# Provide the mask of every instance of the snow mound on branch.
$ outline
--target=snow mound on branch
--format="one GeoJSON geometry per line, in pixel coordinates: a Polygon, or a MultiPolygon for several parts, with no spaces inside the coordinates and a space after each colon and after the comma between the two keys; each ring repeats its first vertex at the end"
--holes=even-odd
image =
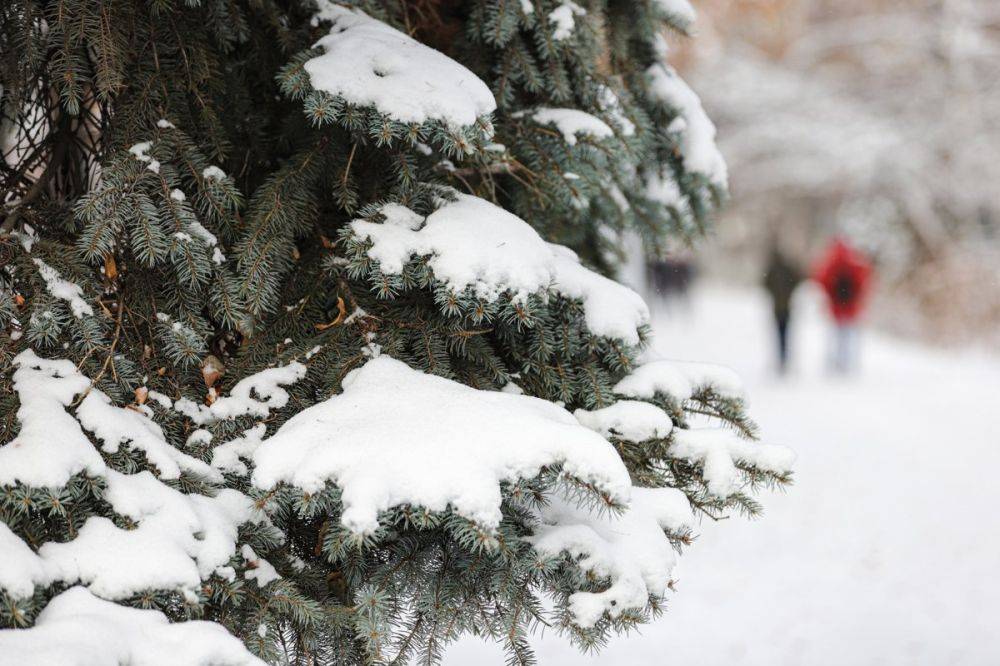
{"type": "Polygon", "coordinates": [[[41,276],[46,284],[47,289],[51,295],[68,303],[73,314],[77,318],[94,315],[91,306],[83,299],[84,293],[80,286],[61,277],[60,273],[40,259],[34,257],[33,261],[36,265],[41,276]]]}
{"type": "Polygon", "coordinates": [[[139,161],[146,164],[149,171],[159,174],[161,165],[160,162],[150,156],[148,152],[152,147],[152,143],[148,141],[144,141],[133,145],[127,150],[139,161]]]}
{"type": "Polygon", "coordinates": [[[160,427],[143,413],[113,406],[70,361],[42,359],[29,349],[15,357],[14,387],[22,403],[16,415],[22,427],[16,439],[0,447],[0,486],[19,483],[36,488],[62,488],[75,474],[84,473],[107,482],[104,498],[115,512],[136,524],[134,529],[120,529],[108,518],[93,515],[86,521],[73,541],[43,544],[36,555],[1,522],[0,557],[4,563],[0,587],[19,597],[31,594],[36,584],[83,582],[104,598],[120,599],[150,589],[193,590],[235,555],[239,526],[254,519],[252,501],[237,491],[226,489],[214,497],[177,492],[148,471],[126,476],[108,467],[84,431],[84,427],[104,442],[104,451],[113,452],[122,444],[143,451],[162,479],[175,479],[185,470],[211,480],[222,481],[221,472],[169,445],[160,427]],[[67,410],[76,395],[90,389],[74,416],[67,410]]]}
{"type": "Polygon", "coordinates": [[[665,394],[678,401],[688,400],[698,389],[709,388],[726,397],[743,399],[744,395],[742,383],[737,373],[729,368],[713,364],[653,359],[638,366],[628,375],[619,381],[614,388],[615,393],[630,398],[653,399],[657,393],[665,394]]]}
{"type": "Polygon", "coordinates": [[[704,388],[709,388],[726,397],[744,399],[745,393],[743,383],[738,373],[727,366],[709,363],[681,361],[673,361],[674,366],[686,376],[696,390],[704,388]]]}
{"type": "Polygon", "coordinates": [[[565,297],[582,300],[588,329],[596,335],[619,339],[634,346],[640,342],[639,328],[649,321],[649,311],[647,305],[639,295],[629,288],[584,267],[574,252],[564,246],[549,244],[553,254],[554,290],[565,297]]]}
{"type": "Polygon", "coordinates": [[[602,109],[619,128],[623,136],[632,136],[635,132],[635,125],[626,115],[623,103],[618,93],[611,87],[604,85],[599,85],[600,95],[599,102],[602,109]]]}
{"type": "Polygon", "coordinates": [[[9,596],[15,599],[29,598],[33,595],[35,585],[46,585],[49,579],[43,563],[24,541],[14,534],[4,522],[0,521],[0,553],[3,559],[3,564],[0,568],[0,591],[6,592],[9,596]]]}
{"type": "Polygon", "coordinates": [[[42,359],[29,349],[15,357],[14,387],[22,403],[17,414],[22,429],[15,439],[0,447],[0,486],[18,482],[35,487],[62,487],[75,474],[85,472],[92,476],[104,475],[105,463],[84,432],[84,428],[103,442],[102,450],[112,454],[122,445],[143,452],[150,463],[156,467],[161,478],[176,479],[183,470],[212,481],[222,481],[222,474],[205,463],[178,450],[167,442],[161,428],[142,412],[114,406],[105,394],[91,386],[91,382],[70,361],[42,359]],[[66,409],[77,395],[89,391],[76,410],[75,419],[66,409]]]}
{"type": "Polygon", "coordinates": [[[288,404],[289,394],[282,387],[296,382],[306,375],[306,366],[297,362],[293,362],[288,365],[262,370],[239,381],[230,391],[229,396],[221,398],[211,405],[212,415],[218,419],[228,419],[245,415],[266,418],[272,409],[279,409],[288,404]]]}
{"type": "Polygon", "coordinates": [[[100,447],[107,453],[115,453],[122,444],[144,453],[148,461],[157,468],[161,479],[178,479],[182,470],[215,482],[222,482],[222,475],[202,461],[180,451],[167,442],[160,426],[143,413],[136,410],[114,406],[108,396],[96,389],[91,389],[77,409],[76,415],[83,427],[105,443],[100,447]]]}
{"type": "Polygon", "coordinates": [[[688,0],[654,0],[654,4],[664,13],[678,21],[684,26],[687,26],[694,23],[697,17],[696,12],[688,0]]]}
{"type": "MultiPolygon", "coordinates": [[[[0,526],[0,550],[4,564],[0,569],[0,587],[16,598],[32,596],[35,587],[60,582],[70,584],[81,582],[103,599],[124,599],[148,590],[196,590],[204,580],[224,567],[235,554],[239,525],[255,520],[252,500],[235,490],[225,489],[215,497],[181,493],[160,482],[148,471],[128,476],[109,469],[105,471],[107,490],[104,496],[116,513],[137,524],[134,529],[121,529],[106,517],[91,516],[72,541],[46,543],[35,553],[1,521],[0,526]]],[[[260,560],[256,567],[264,570],[260,560]]]]}
{"type": "Polygon", "coordinates": [[[342,489],[344,527],[359,533],[375,531],[379,512],[405,503],[435,511],[450,509],[486,528],[496,527],[501,519],[501,482],[532,478],[544,468],[562,464],[563,471],[592,484],[618,502],[627,500],[630,486],[629,474],[609,442],[579,425],[571,414],[551,403],[533,397],[473,389],[453,381],[420,372],[392,358],[380,355],[347,375],[343,382],[343,392],[292,417],[254,453],[253,485],[267,490],[284,481],[308,492],[317,492],[330,480],[342,489]]]}
{"type": "Polygon", "coordinates": [[[226,179],[227,175],[222,169],[215,165],[211,165],[203,169],[202,173],[202,177],[207,180],[221,181],[226,179]]]}
{"type": "Polygon", "coordinates": [[[570,610],[577,625],[586,628],[593,627],[605,613],[615,618],[627,609],[645,609],[650,595],[661,596],[666,593],[678,557],[663,530],[677,532],[691,528],[694,519],[690,505],[683,492],[672,488],[633,488],[629,509],[619,516],[601,515],[556,499],[540,511],[541,524],[529,539],[536,551],[545,556],[557,557],[564,553],[575,559],[580,570],[597,577],[610,579],[611,585],[603,592],[576,592],[569,597],[570,610]]]}
{"type": "Polygon", "coordinates": [[[630,344],[639,343],[639,328],[649,320],[648,308],[636,292],[583,267],[572,251],[561,246],[546,243],[530,225],[520,218],[484,199],[456,193],[456,201],[446,203],[425,218],[398,204],[383,206],[384,224],[355,219],[350,228],[359,239],[372,241],[366,255],[378,262],[383,273],[398,275],[412,258],[426,256],[434,277],[456,293],[470,289],[480,298],[492,301],[508,292],[516,300],[550,289],[566,297],[583,300],[587,325],[592,334],[620,339],[630,344]]]}
{"type": "Polygon", "coordinates": [[[586,15],[586,10],[571,0],[562,0],[561,4],[548,15],[549,22],[555,27],[552,36],[554,40],[559,41],[569,38],[573,33],[576,23],[576,17],[586,15]]]}
{"type": "Polygon", "coordinates": [[[400,274],[411,257],[430,256],[429,265],[435,277],[456,293],[472,287],[479,297],[493,301],[506,290],[521,298],[545,288],[552,279],[551,252],[535,230],[518,217],[480,198],[459,194],[456,201],[445,203],[425,219],[401,205],[389,204],[381,209],[387,220],[382,224],[359,220],[351,221],[351,228],[358,237],[373,241],[367,255],[378,262],[383,273],[400,274]]]}
{"type": "Polygon", "coordinates": [[[220,624],[203,621],[191,621],[172,623],[160,611],[131,608],[99,599],[82,587],[74,587],[53,598],[39,616],[31,629],[0,630],[0,653],[3,663],[30,666],[48,664],[85,664],[89,666],[117,666],[121,664],[132,664],[144,666],[265,666],[263,662],[248,652],[242,642],[228,633],[220,624]]]}
{"type": "Polygon", "coordinates": [[[259,424],[244,432],[241,436],[214,447],[211,462],[211,466],[221,471],[242,475],[246,475],[249,471],[243,460],[252,460],[252,456],[260,444],[266,429],[265,424],[259,424]]]}
{"type": "Polygon", "coordinates": [[[664,64],[653,64],[646,72],[650,96],[655,100],[677,111],[680,117],[671,124],[670,129],[680,131],[682,136],[680,148],[686,168],[690,171],[702,174],[713,183],[724,188],[728,181],[727,168],[724,160],[715,143],[716,128],[704,110],[697,95],[672,68],[664,64]]]}
{"type": "Polygon", "coordinates": [[[332,22],[330,33],[315,44],[326,52],[322,55],[308,60],[304,66],[314,89],[324,91],[360,106],[370,106],[400,122],[415,123],[437,120],[452,126],[467,126],[475,124],[478,118],[495,110],[496,102],[488,86],[461,64],[358,10],[350,10],[324,0],[320,0],[316,20],[332,22]]]}
{"type": "Polygon", "coordinates": [[[565,142],[573,147],[577,142],[577,135],[582,135],[600,139],[613,136],[613,130],[602,120],[586,112],[569,108],[540,108],[530,113],[534,121],[540,124],[555,126],[562,135],[565,142]]]}
{"type": "Polygon", "coordinates": [[[666,438],[673,428],[672,420],[662,409],[647,402],[623,400],[610,406],[592,411],[577,409],[573,414],[581,424],[597,432],[606,438],[614,436],[627,441],[639,443],[653,438],[666,438]]]}
{"type": "Polygon", "coordinates": [[[21,402],[16,417],[22,427],[16,438],[0,447],[0,486],[14,485],[19,482],[27,486],[56,488],[64,486],[73,475],[83,472],[96,477],[106,468],[103,459],[83,432],[78,421],[66,411],[76,395],[86,390],[90,385],[89,380],[78,372],[72,362],[65,360],[51,360],[40,358],[30,350],[25,350],[12,360],[16,370],[13,377],[13,384],[21,402]]]}
{"type": "Polygon", "coordinates": [[[662,172],[660,173],[647,175],[645,179],[645,189],[644,193],[646,197],[660,204],[677,208],[681,208],[685,205],[682,193],[676,180],[671,174],[662,172]]]}
{"type": "Polygon", "coordinates": [[[796,457],[792,450],[782,446],[762,444],[742,439],[729,429],[721,428],[698,428],[694,429],[675,429],[669,453],[673,456],[704,465],[703,476],[709,493],[719,498],[724,499],[739,491],[741,486],[740,471],[736,466],[738,462],[778,474],[790,473],[796,457]]]}
{"type": "Polygon", "coordinates": [[[265,369],[241,379],[230,391],[229,395],[218,399],[210,406],[198,404],[187,398],[181,398],[174,403],[173,408],[191,419],[194,423],[201,425],[248,415],[259,418],[267,418],[272,409],[279,409],[287,405],[290,394],[282,387],[295,383],[304,377],[307,371],[306,366],[297,362],[293,362],[288,365],[265,369]]]}
{"type": "Polygon", "coordinates": [[[274,580],[281,578],[272,564],[257,555],[253,549],[248,545],[243,545],[240,553],[249,566],[244,575],[245,579],[255,581],[258,587],[262,588],[274,580]]]}
{"type": "Polygon", "coordinates": [[[90,516],[73,541],[44,544],[38,551],[50,580],[69,583],[82,582],[103,599],[123,599],[147,590],[194,590],[235,555],[239,525],[252,520],[253,505],[250,499],[235,490],[223,490],[214,498],[196,494],[184,494],[160,482],[149,471],[127,476],[110,469],[105,472],[108,487],[104,497],[116,512],[138,524],[134,529],[121,529],[106,517],[90,516]]]}

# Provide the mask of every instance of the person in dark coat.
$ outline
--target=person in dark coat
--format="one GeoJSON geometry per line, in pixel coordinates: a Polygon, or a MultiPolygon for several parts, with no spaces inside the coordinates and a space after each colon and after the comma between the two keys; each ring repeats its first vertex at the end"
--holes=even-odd
{"type": "Polygon", "coordinates": [[[777,334],[779,371],[783,373],[787,370],[789,353],[789,326],[791,314],[791,300],[795,289],[802,279],[801,271],[774,245],[770,253],[765,270],[764,285],[771,298],[777,334]]]}
{"type": "Polygon", "coordinates": [[[687,304],[690,289],[694,276],[694,267],[691,261],[682,257],[667,257],[648,262],[648,270],[649,282],[654,292],[668,304],[680,303],[687,304]]]}
{"type": "Polygon", "coordinates": [[[857,323],[864,308],[870,284],[872,268],[867,259],[844,240],[836,237],[814,268],[813,278],[822,288],[826,295],[835,326],[835,339],[833,357],[833,368],[840,372],[848,372],[854,365],[856,331],[857,323]]]}

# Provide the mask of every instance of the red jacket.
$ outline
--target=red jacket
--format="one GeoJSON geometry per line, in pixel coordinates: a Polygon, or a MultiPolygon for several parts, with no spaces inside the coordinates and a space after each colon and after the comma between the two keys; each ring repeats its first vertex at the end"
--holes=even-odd
{"type": "Polygon", "coordinates": [[[835,239],[814,268],[813,279],[821,285],[827,296],[833,317],[839,323],[849,323],[857,319],[863,308],[871,277],[871,265],[863,256],[841,239],[835,239]]]}

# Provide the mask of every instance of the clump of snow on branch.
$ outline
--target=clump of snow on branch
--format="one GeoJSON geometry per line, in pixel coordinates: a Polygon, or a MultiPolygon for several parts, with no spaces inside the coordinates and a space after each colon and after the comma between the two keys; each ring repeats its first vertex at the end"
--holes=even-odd
{"type": "Polygon", "coordinates": [[[635,125],[625,114],[622,102],[618,94],[610,87],[605,85],[600,87],[600,97],[599,101],[601,108],[619,128],[623,136],[632,136],[635,132],[635,125]]]}
{"type": "Polygon", "coordinates": [[[229,395],[219,398],[210,406],[199,404],[187,398],[181,398],[174,403],[173,408],[186,416],[199,426],[245,415],[265,419],[272,409],[279,409],[285,406],[289,399],[289,393],[282,387],[296,382],[306,375],[306,366],[296,361],[287,365],[263,370],[240,380],[231,390],[229,395]]]}
{"type": "Polygon", "coordinates": [[[661,11],[683,27],[687,27],[694,23],[697,17],[696,12],[688,0],[654,0],[654,3],[661,11]]]}
{"type": "Polygon", "coordinates": [[[221,471],[233,473],[240,475],[246,475],[249,470],[243,460],[252,460],[252,456],[261,443],[266,428],[265,424],[259,424],[244,432],[241,436],[214,447],[211,463],[212,467],[221,471]]]}
{"type": "Polygon", "coordinates": [[[580,423],[607,438],[612,436],[631,442],[641,442],[654,438],[666,438],[674,426],[669,416],[660,408],[647,402],[627,400],[622,400],[612,405],[592,411],[578,409],[573,413],[580,423]]]}
{"type": "Polygon", "coordinates": [[[249,653],[241,641],[231,635],[219,624],[203,621],[170,622],[160,611],[127,607],[100,599],[82,587],[73,587],[52,599],[39,615],[33,627],[28,629],[0,630],[0,655],[11,664],[86,664],[90,666],[117,666],[121,664],[141,664],[145,666],[265,666],[263,662],[249,653]]]}
{"type": "Polygon", "coordinates": [[[159,174],[161,165],[159,161],[151,157],[148,153],[152,146],[152,142],[147,141],[134,144],[127,150],[137,160],[146,164],[146,168],[154,173],[159,174]]]}
{"type": "Polygon", "coordinates": [[[264,418],[268,416],[270,410],[284,407],[289,399],[289,394],[281,387],[294,383],[304,377],[307,368],[302,364],[295,361],[287,365],[263,370],[241,380],[231,389],[229,395],[216,401],[211,407],[213,416],[219,419],[226,419],[244,415],[248,415],[264,418]]]}
{"type": "Polygon", "coordinates": [[[105,470],[103,461],[83,431],[87,430],[103,442],[101,450],[113,454],[122,445],[143,452],[150,463],[156,467],[161,478],[176,479],[183,470],[213,481],[221,481],[221,476],[207,464],[179,451],[167,442],[160,427],[142,412],[113,406],[106,395],[90,386],[90,380],[78,372],[74,364],[68,361],[42,359],[29,349],[15,357],[14,387],[21,401],[17,416],[22,430],[14,440],[0,448],[0,485],[18,482],[35,487],[60,487],[72,476],[83,471],[96,476],[105,470]],[[77,408],[75,418],[65,410],[77,395],[85,392],[85,396],[77,408]]]}
{"type": "Polygon", "coordinates": [[[613,130],[602,120],[588,113],[577,109],[561,108],[542,108],[529,112],[532,119],[539,124],[555,126],[562,135],[565,142],[569,145],[576,145],[578,134],[599,139],[613,136],[613,130]]]}
{"type": "Polygon", "coordinates": [[[569,38],[573,33],[576,23],[576,17],[586,15],[586,10],[571,0],[563,0],[559,6],[551,12],[548,17],[549,21],[554,27],[552,35],[553,39],[560,41],[569,38]]]}
{"type": "Polygon", "coordinates": [[[192,220],[187,223],[187,227],[191,235],[198,237],[205,245],[213,250],[213,262],[219,265],[224,262],[225,256],[221,251],[217,237],[196,220],[192,220]]]}
{"type": "Polygon", "coordinates": [[[735,463],[743,463],[764,471],[772,472],[779,475],[790,473],[796,456],[792,450],[782,446],[762,444],[742,439],[731,430],[722,428],[675,429],[670,450],[672,456],[704,465],[703,477],[709,493],[723,500],[741,489],[741,474],[735,463]]]}
{"type": "Polygon", "coordinates": [[[553,289],[565,297],[578,299],[583,302],[587,327],[593,334],[619,339],[629,344],[638,344],[640,340],[639,329],[649,321],[648,307],[636,292],[583,266],[573,251],[563,246],[549,244],[553,257],[553,289]]]}
{"type": "Polygon", "coordinates": [[[640,364],[614,386],[615,393],[627,397],[651,400],[658,394],[663,394],[681,402],[689,399],[699,390],[708,388],[725,397],[734,398],[742,398],[744,394],[742,383],[738,375],[730,368],[714,364],[677,361],[661,359],[653,359],[640,364]]]}
{"type": "Polygon", "coordinates": [[[202,170],[202,177],[207,180],[212,180],[221,181],[226,179],[226,174],[220,167],[213,165],[211,165],[202,170]]]}
{"type": "Polygon", "coordinates": [[[668,173],[661,172],[659,173],[650,173],[645,178],[645,194],[647,198],[663,205],[678,208],[684,206],[684,198],[677,182],[673,175],[668,173]]]}
{"type": "Polygon", "coordinates": [[[10,233],[11,236],[17,239],[26,253],[30,253],[34,245],[38,240],[38,235],[34,228],[29,224],[23,223],[20,230],[12,230],[10,233]]]}
{"type": "Polygon", "coordinates": [[[462,194],[453,202],[447,202],[425,218],[398,204],[387,204],[381,211],[385,218],[383,225],[359,219],[350,225],[356,236],[373,242],[367,256],[377,261],[384,273],[399,274],[414,256],[430,256],[428,263],[436,278],[456,293],[473,287],[479,297],[494,301],[505,289],[522,298],[543,288],[551,279],[551,253],[537,232],[518,217],[482,199],[462,194]]]}
{"type": "Polygon", "coordinates": [[[114,406],[108,396],[96,389],[91,389],[76,409],[76,417],[84,428],[103,442],[102,450],[108,453],[116,453],[122,444],[133,450],[141,450],[149,462],[156,467],[160,478],[167,479],[177,479],[183,470],[215,482],[222,482],[222,477],[218,472],[202,461],[181,452],[167,442],[160,426],[145,414],[137,410],[114,406]]]}
{"type": "Polygon", "coordinates": [[[599,514],[563,501],[556,498],[540,511],[541,524],[530,539],[536,551],[545,556],[556,557],[565,554],[572,558],[586,578],[610,579],[610,586],[602,592],[577,591],[569,597],[569,607],[575,624],[585,628],[593,627],[606,613],[614,618],[627,610],[640,610],[646,607],[650,595],[661,596],[666,593],[678,558],[664,530],[679,533],[692,527],[694,519],[690,505],[684,493],[672,488],[633,488],[629,508],[620,515],[599,514]]]}
{"type": "Polygon", "coordinates": [[[22,539],[12,532],[4,522],[0,521],[0,552],[3,556],[3,566],[0,566],[0,589],[14,599],[22,599],[32,597],[36,585],[46,585],[49,581],[49,577],[44,565],[41,560],[22,539]]]}
{"type": "Polygon", "coordinates": [[[73,541],[44,544],[39,550],[39,555],[51,580],[69,583],[82,582],[96,595],[108,599],[123,599],[147,590],[162,589],[194,591],[201,587],[201,582],[226,565],[236,552],[238,527],[252,518],[252,501],[235,490],[223,490],[214,498],[196,494],[184,494],[160,482],[148,472],[125,475],[109,469],[105,473],[107,488],[105,497],[117,514],[127,517],[138,525],[133,529],[121,529],[106,517],[90,516],[73,541]]]}
{"type": "Polygon", "coordinates": [[[506,293],[516,300],[548,290],[583,302],[587,326],[593,334],[621,339],[631,344],[639,342],[639,330],[649,319],[648,307],[635,292],[582,266],[573,251],[561,246],[546,243],[531,226],[516,216],[480,198],[456,193],[454,202],[447,202],[425,218],[398,204],[388,204],[382,208],[384,223],[356,220],[349,226],[356,237],[372,242],[366,253],[387,274],[400,274],[408,262],[417,257],[428,257],[428,265],[436,278],[456,293],[471,289],[480,298],[491,301],[506,293]]]}
{"type": "Polygon", "coordinates": [[[728,180],[726,164],[715,143],[716,128],[704,110],[700,100],[694,92],[672,68],[664,64],[654,64],[646,72],[650,94],[652,98],[676,111],[679,115],[668,129],[681,133],[681,150],[685,167],[690,171],[702,174],[711,182],[721,187],[725,187],[728,180]]]}
{"type": "Polygon", "coordinates": [[[419,123],[436,120],[452,126],[471,126],[481,117],[495,110],[496,103],[488,86],[461,64],[358,10],[352,10],[321,0],[315,19],[332,23],[331,31],[315,45],[326,53],[306,61],[304,66],[314,89],[326,92],[359,106],[373,106],[380,112],[400,122],[419,123]]]}
{"type": "Polygon", "coordinates": [[[120,599],[151,589],[197,590],[202,581],[226,565],[235,554],[239,525],[256,520],[251,500],[235,490],[223,489],[215,497],[181,493],[159,479],[177,479],[184,471],[212,481],[222,481],[221,472],[171,446],[160,428],[143,412],[113,406],[70,361],[42,359],[28,349],[15,357],[14,387],[21,404],[16,416],[21,426],[18,437],[0,447],[0,486],[24,485],[39,488],[60,488],[80,472],[104,481],[104,499],[118,515],[130,519],[135,529],[122,529],[106,517],[90,516],[72,541],[43,543],[35,556],[5,525],[0,536],[0,550],[13,561],[0,578],[0,586],[21,597],[39,584],[82,582],[103,598],[120,599]],[[148,471],[127,475],[108,468],[84,429],[103,442],[102,449],[112,454],[122,445],[141,452],[157,470],[159,478],[148,471]],[[74,415],[68,410],[77,396],[87,392],[74,415]]]}
{"type": "Polygon", "coordinates": [[[92,307],[83,299],[83,291],[79,285],[62,278],[58,271],[50,266],[40,259],[34,258],[33,260],[51,295],[68,303],[73,314],[77,318],[93,315],[92,307]]]}
{"type": "Polygon", "coordinates": [[[90,387],[89,380],[77,372],[75,365],[68,360],[50,360],[39,358],[29,349],[16,356],[13,363],[16,368],[13,378],[14,389],[18,393],[20,404],[16,417],[21,427],[16,438],[0,447],[0,487],[19,483],[35,487],[60,487],[65,485],[72,476],[82,472],[95,477],[105,469],[104,461],[82,430],[79,422],[65,410],[75,396],[90,387]]]}
{"type": "Polygon", "coordinates": [[[357,533],[372,532],[378,527],[378,512],[406,504],[437,511],[450,510],[486,528],[495,528],[501,520],[501,483],[533,478],[545,468],[561,465],[565,473],[592,484],[615,501],[627,501],[630,484],[628,473],[612,446],[599,435],[579,425],[570,413],[549,402],[531,397],[500,392],[477,390],[450,380],[422,373],[386,356],[378,356],[347,375],[343,382],[343,392],[292,417],[254,452],[253,484],[267,490],[284,481],[310,493],[321,490],[329,480],[342,490],[342,525],[357,533]]]}
{"type": "Polygon", "coordinates": [[[245,579],[254,581],[258,587],[263,588],[271,582],[282,577],[277,572],[272,564],[257,555],[249,545],[243,545],[241,551],[241,555],[249,566],[245,574],[245,579]]]}

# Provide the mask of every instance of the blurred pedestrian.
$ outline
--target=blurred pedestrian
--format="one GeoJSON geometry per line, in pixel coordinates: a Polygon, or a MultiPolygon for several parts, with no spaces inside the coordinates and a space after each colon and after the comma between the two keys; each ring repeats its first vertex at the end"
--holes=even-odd
{"type": "Polygon", "coordinates": [[[848,244],[844,239],[835,238],[815,267],[813,278],[822,288],[827,297],[835,327],[832,360],[832,366],[838,373],[853,370],[857,344],[857,323],[864,307],[871,276],[871,265],[863,255],[848,244]]]}
{"type": "Polygon", "coordinates": [[[775,243],[771,249],[765,270],[764,281],[764,286],[771,297],[776,328],[778,349],[778,367],[779,373],[784,374],[787,370],[789,354],[789,328],[791,313],[791,300],[795,289],[802,279],[801,270],[785,256],[775,243]]]}
{"type": "Polygon", "coordinates": [[[694,268],[693,263],[689,258],[678,256],[672,256],[649,261],[648,266],[648,273],[650,285],[655,293],[668,305],[678,304],[687,307],[689,306],[689,293],[694,277],[694,268]]]}

